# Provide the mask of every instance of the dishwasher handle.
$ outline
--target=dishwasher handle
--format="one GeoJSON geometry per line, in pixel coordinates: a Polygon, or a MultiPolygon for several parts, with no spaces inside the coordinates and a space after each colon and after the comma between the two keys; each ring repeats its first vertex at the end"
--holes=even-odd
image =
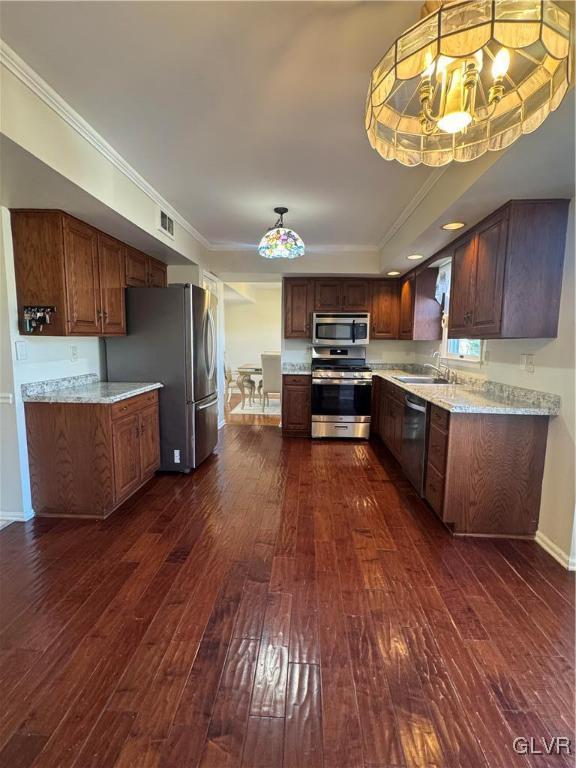
{"type": "Polygon", "coordinates": [[[407,406],[411,409],[421,412],[426,413],[426,406],[425,406],[415,403],[409,399],[409,396],[405,396],[405,402],[407,406]]]}

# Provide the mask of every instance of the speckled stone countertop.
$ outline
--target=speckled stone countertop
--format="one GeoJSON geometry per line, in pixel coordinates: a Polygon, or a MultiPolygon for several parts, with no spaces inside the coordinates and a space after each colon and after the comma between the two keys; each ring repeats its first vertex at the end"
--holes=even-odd
{"type": "Polygon", "coordinates": [[[560,404],[560,397],[553,394],[485,381],[482,386],[469,386],[465,384],[415,384],[399,381],[394,377],[400,375],[414,375],[414,373],[405,369],[374,371],[374,376],[378,376],[411,393],[448,411],[458,413],[481,413],[523,415],[537,415],[550,416],[559,414],[560,404]]]}
{"type": "Polygon", "coordinates": [[[163,387],[162,383],[104,382],[99,380],[96,374],[87,374],[82,376],[65,378],[27,384],[22,385],[22,397],[24,402],[65,403],[110,404],[163,387]]]}

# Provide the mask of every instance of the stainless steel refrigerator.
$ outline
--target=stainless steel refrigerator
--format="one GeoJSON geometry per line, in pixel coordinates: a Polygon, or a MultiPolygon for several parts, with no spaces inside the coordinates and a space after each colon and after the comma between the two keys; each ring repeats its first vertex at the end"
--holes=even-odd
{"type": "Polygon", "coordinates": [[[128,288],[126,292],[127,336],[123,337],[109,337],[105,341],[108,379],[112,381],[161,381],[165,386],[159,391],[160,405],[161,470],[187,472],[196,467],[211,454],[217,442],[218,430],[218,406],[216,366],[216,314],[217,300],[210,292],[193,285],[183,284],[160,288],[128,288]]]}

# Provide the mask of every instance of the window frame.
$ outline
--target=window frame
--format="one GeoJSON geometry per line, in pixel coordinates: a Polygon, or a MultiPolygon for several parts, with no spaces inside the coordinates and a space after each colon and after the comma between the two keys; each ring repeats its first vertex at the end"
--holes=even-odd
{"type": "Polygon", "coordinates": [[[449,351],[448,347],[449,341],[461,341],[461,339],[449,339],[448,334],[448,314],[444,313],[442,319],[442,336],[440,348],[440,359],[451,361],[456,361],[470,365],[474,365],[481,366],[484,360],[485,344],[484,340],[480,340],[480,352],[478,356],[464,355],[456,354],[449,351]]]}

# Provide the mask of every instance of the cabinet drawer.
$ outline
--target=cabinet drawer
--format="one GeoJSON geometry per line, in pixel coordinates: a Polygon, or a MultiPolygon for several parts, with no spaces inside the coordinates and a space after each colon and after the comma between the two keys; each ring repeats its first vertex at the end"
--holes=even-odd
{"type": "Polygon", "coordinates": [[[113,420],[132,414],[148,406],[158,403],[158,390],[154,390],[114,403],[111,407],[111,414],[113,420]]]}
{"type": "Polygon", "coordinates": [[[307,375],[283,375],[283,381],[284,385],[293,386],[298,386],[309,387],[311,384],[311,376],[307,375]]]}
{"type": "Polygon", "coordinates": [[[443,516],[444,479],[444,478],[434,467],[429,461],[427,465],[425,492],[425,497],[428,502],[434,511],[442,518],[443,516]]]}
{"type": "Polygon", "coordinates": [[[433,405],[431,409],[431,424],[435,426],[439,429],[446,431],[448,430],[449,422],[450,415],[448,411],[433,405]]]}
{"type": "Polygon", "coordinates": [[[429,433],[428,444],[428,460],[440,474],[444,475],[445,470],[448,439],[448,434],[431,424],[429,433]]]}

